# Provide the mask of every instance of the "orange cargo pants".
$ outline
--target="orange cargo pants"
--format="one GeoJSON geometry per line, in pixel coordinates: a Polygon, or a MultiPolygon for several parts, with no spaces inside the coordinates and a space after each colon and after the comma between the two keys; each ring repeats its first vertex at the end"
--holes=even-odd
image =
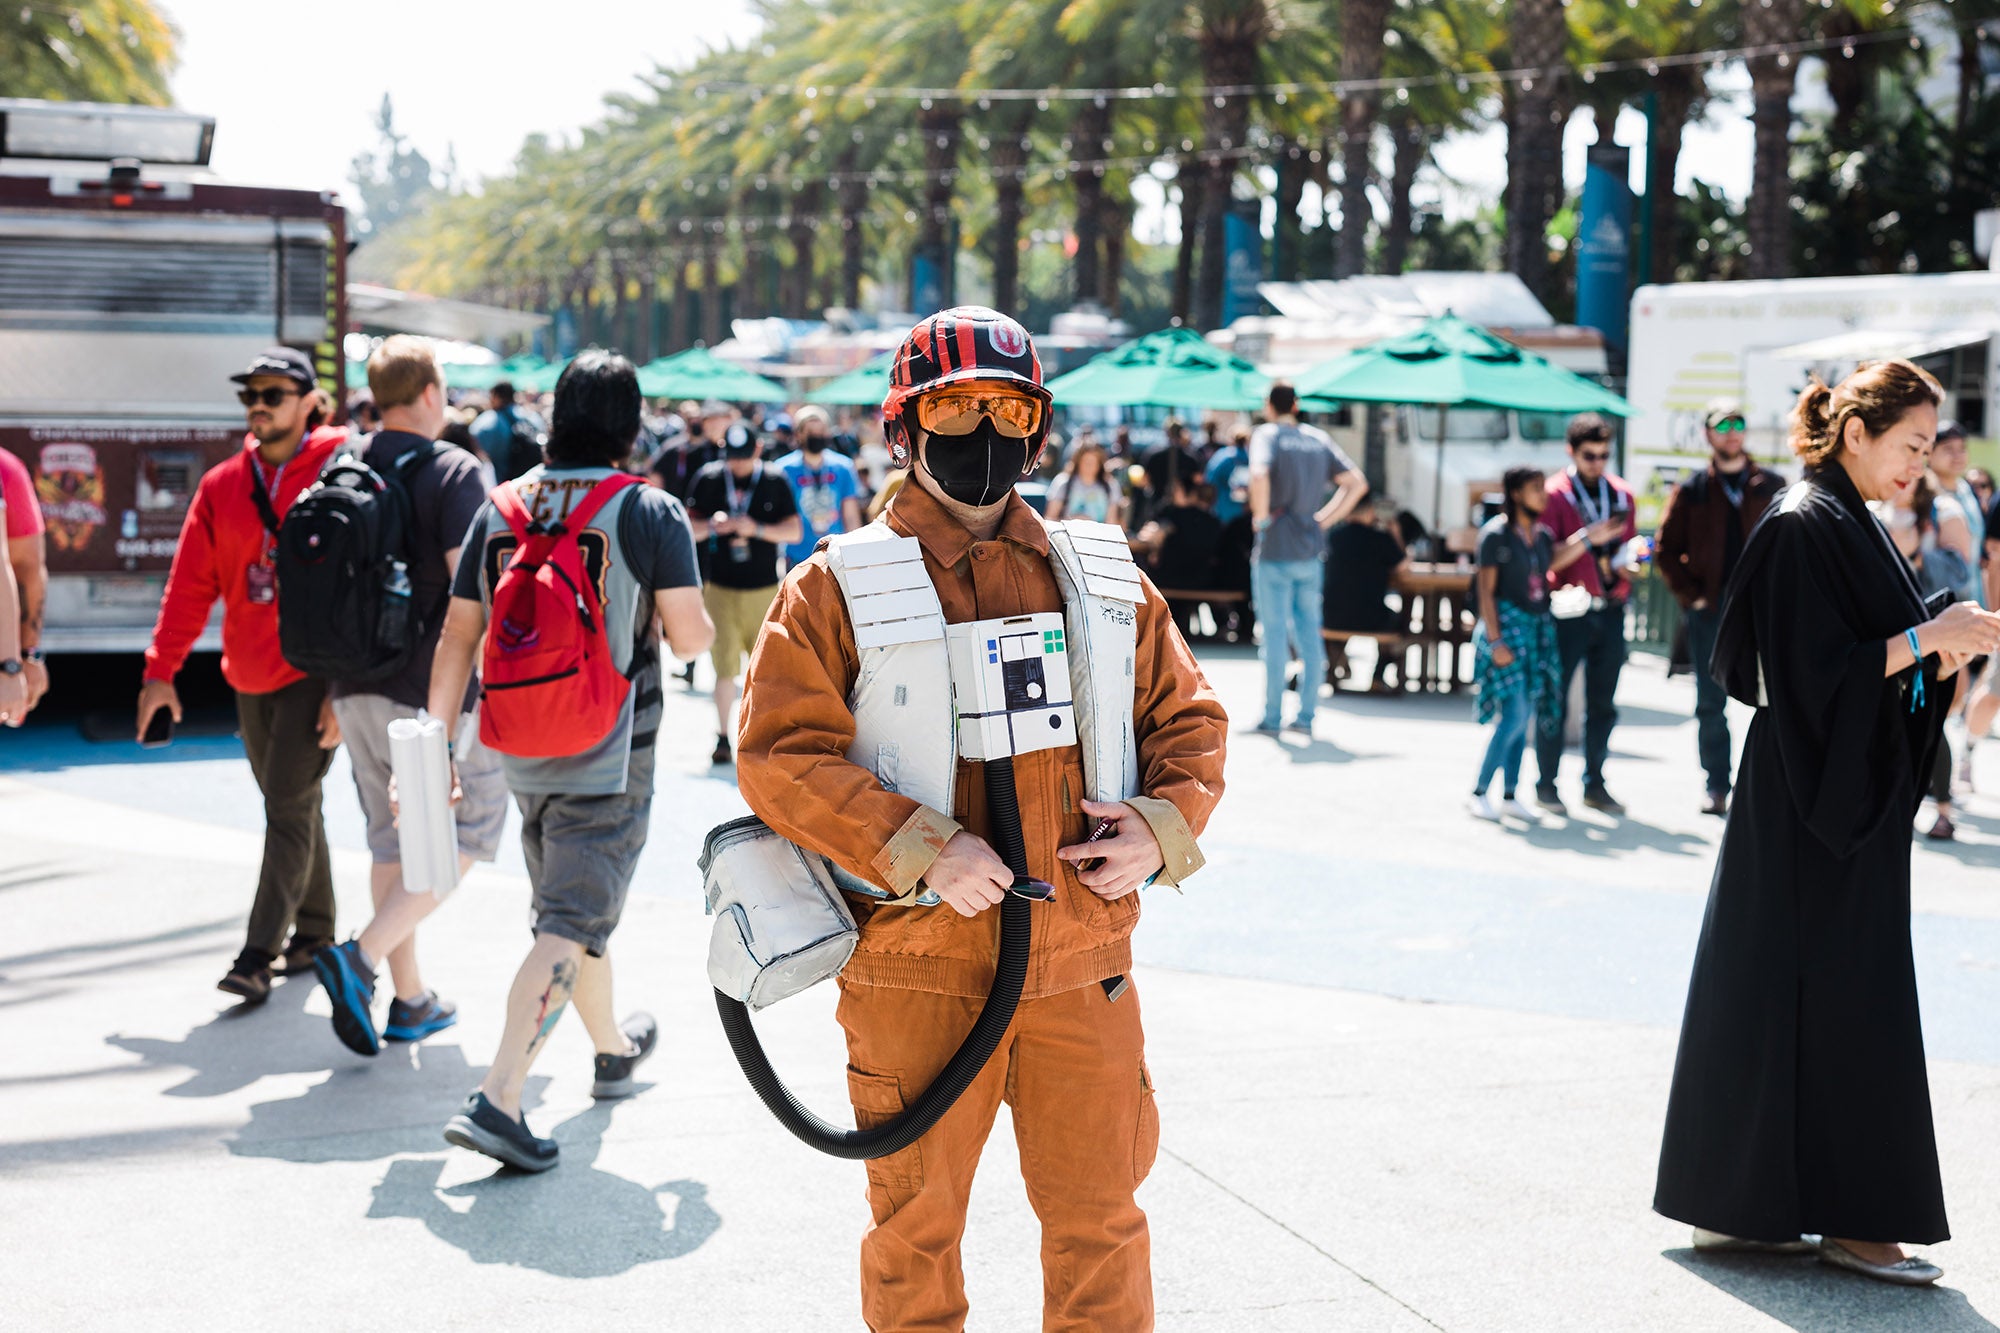
{"type": "MultiPolygon", "coordinates": [[[[1112,1002],[1099,985],[1093,985],[1021,1003],[1001,1046],[966,1093],[926,1136],[907,1149],[866,1164],[873,1223],[861,1244],[862,1309],[872,1333],[944,1333],[964,1328],[968,1310],[959,1251],[973,1176],[1000,1102],[1010,1105],[1027,1193],[1042,1225],[1043,1330],[1137,1333],[1154,1327],[1148,1226],[1133,1194],[1151,1168],[1158,1145],[1158,1119],[1144,1053],[1137,989],[1112,1002]]],[[[870,1127],[893,1117],[933,1079],[969,1031],[983,1000],[843,982],[837,1014],[848,1038],[850,1094],[859,1126],[870,1127]]]]}

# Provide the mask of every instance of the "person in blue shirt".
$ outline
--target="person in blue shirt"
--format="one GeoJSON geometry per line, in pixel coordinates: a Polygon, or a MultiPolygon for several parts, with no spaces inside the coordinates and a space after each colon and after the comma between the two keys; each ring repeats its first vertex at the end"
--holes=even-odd
{"type": "Polygon", "coordinates": [[[490,408],[475,419],[471,427],[472,435],[494,468],[497,481],[513,480],[543,462],[541,446],[542,424],[535,415],[516,405],[514,385],[509,381],[500,379],[489,390],[490,408]]]}
{"type": "Polygon", "coordinates": [[[1240,424],[1234,428],[1228,442],[1217,447],[1206,468],[1205,479],[1215,492],[1214,511],[1225,527],[1248,510],[1249,482],[1250,472],[1248,446],[1250,435],[1248,427],[1240,424]]]}
{"type": "Polygon", "coordinates": [[[830,420],[827,413],[816,405],[800,409],[793,419],[798,448],[778,458],[775,464],[792,486],[805,529],[801,539],[785,548],[787,566],[797,566],[810,557],[818,540],[826,535],[855,531],[864,524],[859,501],[861,487],[854,463],[844,455],[828,449],[830,420]]]}

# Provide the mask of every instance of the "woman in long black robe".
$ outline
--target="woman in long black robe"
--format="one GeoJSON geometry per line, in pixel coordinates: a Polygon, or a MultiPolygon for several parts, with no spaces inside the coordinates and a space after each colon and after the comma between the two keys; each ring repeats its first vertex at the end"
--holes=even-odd
{"type": "Polygon", "coordinates": [[[1812,1234],[1860,1241],[1935,1243],[1948,1238],[1927,1081],[1910,936],[1911,831],[1952,692],[1939,684],[1939,656],[1888,675],[1890,643],[1931,617],[1906,566],[1838,460],[1830,460],[1787,494],[1751,535],[1727,594],[1712,666],[1733,697],[1755,706],[1693,968],[1667,1116],[1654,1207],[1667,1216],[1732,1237],[1781,1243],[1812,1234]]]}

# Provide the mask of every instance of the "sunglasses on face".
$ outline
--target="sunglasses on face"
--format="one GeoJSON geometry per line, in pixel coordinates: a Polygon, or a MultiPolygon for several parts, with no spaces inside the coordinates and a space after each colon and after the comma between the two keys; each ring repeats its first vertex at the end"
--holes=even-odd
{"type": "Polygon", "coordinates": [[[1740,433],[1746,430],[1746,423],[1742,417],[1730,417],[1710,424],[1710,429],[1719,434],[1727,434],[1740,433]]]}
{"type": "Polygon", "coordinates": [[[1009,438],[1022,439],[1032,435],[1042,421],[1043,405],[1039,400],[1025,394],[986,389],[946,390],[923,396],[916,401],[917,423],[927,432],[950,435],[971,433],[983,417],[991,419],[998,433],[1009,438]]]}
{"type": "Polygon", "coordinates": [[[1579,450],[1576,456],[1579,462],[1607,462],[1611,456],[1610,450],[1579,450]]]}
{"type": "Polygon", "coordinates": [[[240,403],[246,407],[256,406],[260,403],[267,408],[278,408],[289,398],[301,396],[301,391],[294,389],[267,387],[263,389],[244,388],[238,391],[237,396],[240,403]]]}

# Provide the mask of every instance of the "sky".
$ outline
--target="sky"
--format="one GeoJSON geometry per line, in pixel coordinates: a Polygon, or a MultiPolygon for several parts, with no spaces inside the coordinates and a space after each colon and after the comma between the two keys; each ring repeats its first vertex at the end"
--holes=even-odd
{"type": "Polygon", "coordinates": [[[385,91],[392,94],[398,127],[435,163],[454,150],[462,178],[505,173],[527,134],[569,134],[601,117],[605,93],[630,89],[657,64],[680,65],[709,47],[747,39],[758,30],[747,0],[572,0],[568,7],[541,0],[348,0],[336,5],[247,5],[241,0],[160,0],[182,34],[182,64],[171,85],[178,105],[217,117],[212,165],[223,178],[244,183],[342,191],[353,201],[348,179],[352,157],[377,143],[373,120],[385,91]],[[565,13],[587,15],[587,21],[564,22],[565,13]]]}
{"type": "MultiPolygon", "coordinates": [[[[566,136],[601,117],[605,93],[638,88],[637,77],[657,65],[680,66],[711,46],[750,40],[759,27],[747,0],[580,0],[589,22],[550,22],[560,9],[540,0],[349,0],[336,8],[280,6],[260,13],[237,0],[161,0],[183,35],[181,66],[172,83],[178,105],[217,117],[213,165],[224,178],[245,183],[340,190],[353,202],[348,176],[353,156],[376,145],[374,118],[385,91],[392,95],[398,128],[436,164],[453,151],[462,181],[505,173],[527,134],[566,136]]],[[[1740,68],[1718,73],[1715,87],[1743,86],[1734,104],[1724,103],[1685,136],[1679,185],[1697,176],[1739,199],[1749,192],[1751,147],[1746,76],[1740,68]]],[[[1436,170],[1419,179],[1420,195],[1443,198],[1448,215],[1464,215],[1505,188],[1504,134],[1494,129],[1439,145],[1436,170]]],[[[1135,229],[1143,241],[1175,237],[1178,219],[1153,191],[1141,191],[1135,229]]],[[[1566,175],[1573,186],[1581,181],[1593,127],[1588,113],[1573,118],[1565,142],[1566,175]]],[[[1616,137],[1626,144],[1643,144],[1644,118],[1629,108],[1620,118],[1616,137]]],[[[1634,153],[1633,186],[1642,186],[1643,153],[1634,153]]]]}

